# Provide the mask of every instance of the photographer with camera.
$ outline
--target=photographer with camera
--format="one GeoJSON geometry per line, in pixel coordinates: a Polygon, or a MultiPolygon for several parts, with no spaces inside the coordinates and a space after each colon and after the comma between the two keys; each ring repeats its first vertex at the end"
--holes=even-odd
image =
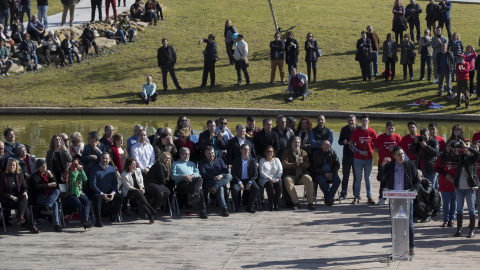
{"type": "Polygon", "coordinates": [[[417,154],[417,158],[416,163],[417,168],[421,170],[425,177],[431,181],[434,188],[438,190],[438,176],[434,168],[437,159],[440,154],[438,141],[431,137],[427,129],[420,127],[420,136],[417,136],[412,143],[409,148],[410,153],[417,154]]]}
{"type": "Polygon", "coordinates": [[[478,190],[479,182],[478,176],[474,164],[480,160],[480,153],[471,147],[471,142],[460,141],[460,143],[462,150],[458,158],[457,169],[453,180],[457,201],[457,231],[454,237],[461,237],[462,233],[464,202],[466,198],[470,221],[469,226],[470,231],[467,237],[469,238],[473,238],[475,234],[474,230],[475,228],[475,192],[478,190]]]}
{"type": "Polygon", "coordinates": [[[207,121],[207,130],[201,133],[199,137],[199,148],[200,152],[199,156],[204,157],[205,155],[204,151],[207,146],[212,146],[214,149],[215,156],[220,157],[220,150],[227,150],[227,145],[223,139],[223,135],[221,131],[216,129],[216,125],[215,121],[211,119],[207,121]]]}

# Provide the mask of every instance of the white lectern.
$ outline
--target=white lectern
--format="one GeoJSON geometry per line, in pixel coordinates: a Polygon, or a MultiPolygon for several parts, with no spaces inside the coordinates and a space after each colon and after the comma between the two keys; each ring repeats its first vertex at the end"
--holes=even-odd
{"type": "Polygon", "coordinates": [[[411,200],[416,197],[416,193],[413,191],[401,191],[383,190],[383,198],[389,200],[392,230],[392,260],[394,261],[398,259],[408,260],[412,259],[409,253],[409,226],[410,212],[411,200]]]}

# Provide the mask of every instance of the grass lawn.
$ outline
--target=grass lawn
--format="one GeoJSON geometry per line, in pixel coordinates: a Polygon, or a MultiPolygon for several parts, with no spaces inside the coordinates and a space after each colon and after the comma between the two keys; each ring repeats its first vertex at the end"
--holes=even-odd
{"type": "MultiPolygon", "coordinates": [[[[383,41],[391,28],[393,1],[366,0],[362,1],[338,0],[309,1],[303,0],[272,0],[279,26],[285,29],[295,25],[294,33],[300,45],[299,71],[306,74],[305,53],[303,46],[307,32],[313,32],[324,55],[318,62],[317,82],[308,86],[313,93],[305,102],[298,100],[292,103],[285,103],[286,87],[280,85],[278,71],[276,86],[269,86],[270,72],[269,43],[273,39],[274,27],[268,1],[248,0],[177,0],[161,2],[168,8],[164,15],[167,20],[159,22],[159,26],[147,28],[145,32],[139,33],[140,40],[133,44],[118,46],[113,48],[114,53],[88,60],[69,68],[51,68],[35,74],[23,74],[0,80],[1,106],[62,106],[66,107],[131,106],[145,106],[137,96],[147,75],[153,75],[161,99],[151,106],[202,107],[226,107],[339,110],[394,112],[427,112],[478,113],[477,101],[473,101],[470,110],[454,110],[455,104],[444,96],[437,98],[437,86],[429,82],[418,82],[420,64],[419,55],[414,66],[414,82],[403,81],[402,67],[398,62],[396,80],[392,83],[385,83],[381,77],[370,82],[362,82],[358,62],[354,61],[356,41],[367,25],[371,25],[383,41]],[[249,48],[251,86],[236,86],[236,70],[228,64],[223,37],[224,21],[231,18],[235,27],[244,35],[249,48]],[[160,70],[157,66],[156,53],[163,37],[167,37],[176,50],[178,58],[175,72],[184,91],[177,91],[168,77],[169,91],[163,92],[160,70]],[[202,78],[204,44],[198,46],[198,40],[211,33],[216,34],[220,60],[216,67],[216,87],[212,91],[208,88],[198,89],[202,78]],[[446,106],[438,110],[405,106],[421,98],[446,106]]],[[[480,5],[454,4],[451,11],[452,31],[460,33],[465,46],[478,44],[478,27],[475,20],[480,10],[480,5]]],[[[422,13],[421,18],[422,33],[426,24],[422,13]]],[[[379,73],[384,70],[384,64],[379,62],[379,73]]],[[[427,1],[418,1],[422,7],[426,7],[427,1]]]]}

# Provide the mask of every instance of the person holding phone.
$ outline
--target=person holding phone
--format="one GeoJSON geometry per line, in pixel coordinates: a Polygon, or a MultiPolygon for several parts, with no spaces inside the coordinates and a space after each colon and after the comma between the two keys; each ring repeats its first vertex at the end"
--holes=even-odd
{"type": "MultiPolygon", "coordinates": [[[[67,164],[73,160],[70,153],[65,145],[65,142],[60,135],[54,135],[50,142],[50,149],[47,153],[46,158],[47,169],[53,173],[58,184],[59,183],[63,183],[63,174],[67,167],[67,164]]],[[[68,143],[68,137],[67,140],[68,143]]]]}
{"type": "Polygon", "coordinates": [[[201,133],[199,139],[199,144],[200,152],[199,157],[203,157],[205,156],[204,151],[207,146],[213,146],[214,148],[215,156],[219,156],[220,150],[227,150],[227,145],[223,139],[223,134],[218,130],[216,130],[216,125],[215,121],[211,119],[207,121],[207,130],[201,133]]]}

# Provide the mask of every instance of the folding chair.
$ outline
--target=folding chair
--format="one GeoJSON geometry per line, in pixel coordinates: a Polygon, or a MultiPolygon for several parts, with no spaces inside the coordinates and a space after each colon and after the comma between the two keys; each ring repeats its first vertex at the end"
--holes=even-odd
{"type": "Polygon", "coordinates": [[[14,209],[8,208],[4,208],[1,203],[0,201],[0,212],[2,217],[2,221],[5,235],[7,233],[5,219],[10,217],[6,217],[4,214],[4,210],[16,210],[14,209]]]}

